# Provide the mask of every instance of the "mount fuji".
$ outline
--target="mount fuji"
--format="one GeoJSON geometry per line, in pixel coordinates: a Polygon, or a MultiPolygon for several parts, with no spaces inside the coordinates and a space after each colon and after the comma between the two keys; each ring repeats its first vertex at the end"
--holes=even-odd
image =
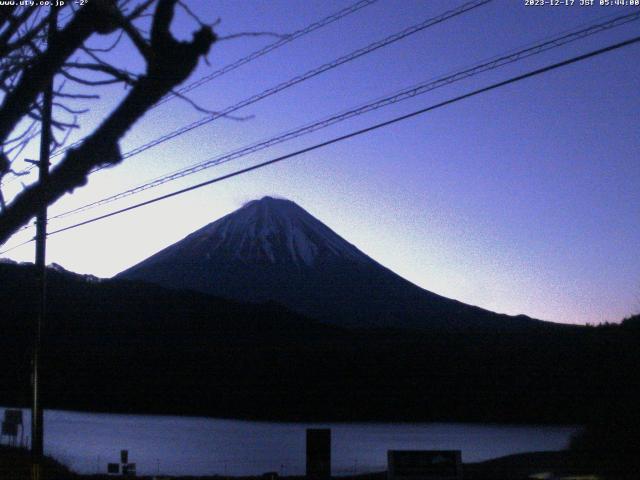
{"type": "Polygon", "coordinates": [[[311,318],[345,327],[368,328],[372,327],[424,329],[435,328],[451,330],[487,329],[510,330],[514,328],[549,324],[521,315],[516,317],[496,313],[441,296],[416,286],[373,260],[292,201],[267,196],[247,203],[241,208],[198,230],[181,240],[117,275],[121,279],[148,282],[175,289],[193,290],[235,300],[253,302],[276,302],[311,318]]]}

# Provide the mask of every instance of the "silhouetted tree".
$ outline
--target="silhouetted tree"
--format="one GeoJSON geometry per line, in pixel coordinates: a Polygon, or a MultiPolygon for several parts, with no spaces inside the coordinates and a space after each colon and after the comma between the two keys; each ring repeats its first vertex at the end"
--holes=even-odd
{"type": "Polygon", "coordinates": [[[48,186],[45,190],[38,182],[23,187],[9,203],[5,202],[0,186],[0,245],[35,215],[42,197],[49,205],[65,194],[86,183],[90,172],[99,167],[115,165],[123,161],[118,141],[154,104],[190,76],[201,57],[206,55],[217,38],[211,26],[203,23],[179,0],[91,0],[79,8],[70,2],[58,12],[37,6],[0,6],[0,180],[8,174],[19,175],[23,173],[14,168],[20,154],[32,139],[37,138],[42,109],[42,94],[48,83],[54,78],[54,110],[52,147],[57,148],[64,144],[69,132],[78,127],[78,117],[87,111],[80,104],[97,97],[95,87],[119,83],[126,87],[126,95],[104,120],[80,142],[71,145],[52,169],[48,186]],[[171,32],[176,7],[181,7],[199,23],[190,41],[178,41],[171,32]],[[136,55],[144,61],[140,72],[129,71],[125,66],[132,64],[131,59],[109,54],[122,42],[130,42],[130,55],[136,55]],[[61,22],[51,41],[47,43],[48,15],[60,14],[61,22]],[[104,45],[113,38],[112,45],[104,45]]]}
{"type": "Polygon", "coordinates": [[[637,403],[618,402],[614,401],[606,411],[601,411],[585,426],[584,430],[573,437],[571,443],[571,449],[578,463],[586,464],[607,478],[637,478],[640,473],[640,415],[637,410],[637,403]]]}
{"type": "Polygon", "coordinates": [[[627,351],[625,364],[617,361],[611,367],[611,372],[620,376],[626,381],[619,389],[608,392],[606,400],[595,406],[583,430],[573,437],[570,446],[578,464],[590,466],[607,479],[640,478],[640,394],[638,394],[638,378],[637,367],[638,351],[637,346],[640,339],[640,315],[636,314],[623,320],[620,326],[599,327],[604,334],[606,327],[615,334],[615,344],[620,350],[627,351]]]}

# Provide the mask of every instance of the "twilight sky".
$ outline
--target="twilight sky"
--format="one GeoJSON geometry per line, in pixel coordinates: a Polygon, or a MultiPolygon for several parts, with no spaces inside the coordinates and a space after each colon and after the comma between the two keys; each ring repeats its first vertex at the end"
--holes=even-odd
{"type": "MultiPolygon", "coordinates": [[[[640,310],[640,46],[636,45],[529,79],[357,138],[163,202],[51,237],[47,260],[74,271],[108,277],[123,270],[252,199],[270,194],[292,199],[374,259],[425,289],[491,310],[568,323],[614,322],[640,310]]],[[[244,121],[220,119],[131,158],[118,167],[96,173],[88,185],[61,200],[49,210],[52,216],[153,178],[431,79],[595,21],[634,10],[621,7],[548,6],[526,7],[523,0],[497,0],[383,48],[236,112],[253,117],[244,121]]],[[[297,75],[464,3],[460,1],[382,0],[194,90],[189,96],[205,108],[220,110],[297,75]]],[[[85,213],[52,223],[50,229],[62,227],[415,110],[508,77],[638,35],[640,20],[331,127],[85,213]]],[[[224,0],[187,0],[194,10],[205,19],[222,19],[217,33],[269,31],[288,34],[355,2],[344,0],[224,0]]],[[[183,101],[174,99],[149,113],[122,141],[123,152],[203,116],[183,101]]],[[[197,79],[275,40],[271,37],[244,37],[218,43],[190,80],[197,79]]],[[[106,88],[74,139],[89,132],[122,96],[122,87],[106,88]]],[[[33,261],[34,247],[31,243],[6,255],[18,261],[33,261]]],[[[197,27],[187,15],[176,18],[175,33],[186,34],[197,27]]],[[[118,54],[135,66],[139,61],[126,44],[118,54]]],[[[30,230],[14,236],[8,247],[32,235],[30,230]]]]}

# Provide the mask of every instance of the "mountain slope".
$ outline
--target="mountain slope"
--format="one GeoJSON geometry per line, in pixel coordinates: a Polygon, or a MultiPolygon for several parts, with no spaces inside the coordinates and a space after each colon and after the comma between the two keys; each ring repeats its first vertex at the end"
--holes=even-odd
{"type": "Polygon", "coordinates": [[[509,329],[517,327],[535,327],[543,323],[524,316],[514,317],[498,314],[437,295],[412,284],[373,260],[292,201],[265,197],[255,201],[191,234],[184,239],[119,274],[118,278],[151,282],[170,288],[189,289],[237,300],[254,302],[275,301],[309,317],[344,326],[359,327],[434,328],[457,329],[509,329]]]}

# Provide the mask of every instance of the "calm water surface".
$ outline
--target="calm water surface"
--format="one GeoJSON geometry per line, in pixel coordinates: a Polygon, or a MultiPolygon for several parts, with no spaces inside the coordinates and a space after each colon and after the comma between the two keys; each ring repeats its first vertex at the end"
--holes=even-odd
{"type": "MultiPolygon", "coordinates": [[[[199,475],[213,474],[244,475],[275,471],[285,475],[305,473],[305,429],[311,427],[327,427],[332,429],[332,455],[333,475],[339,475],[385,470],[387,449],[461,449],[464,462],[477,461],[525,451],[558,450],[564,448],[576,427],[560,426],[510,426],[448,423],[401,424],[387,423],[316,424],[310,423],[279,423],[227,420],[198,417],[102,414],[47,410],[45,414],[45,451],[78,472],[85,473],[106,472],[107,462],[118,462],[120,449],[129,449],[130,462],[136,462],[138,474],[199,475]]],[[[29,433],[29,411],[25,410],[25,431],[29,433]]],[[[0,408],[0,415],[4,416],[4,408],[0,408]]]]}

